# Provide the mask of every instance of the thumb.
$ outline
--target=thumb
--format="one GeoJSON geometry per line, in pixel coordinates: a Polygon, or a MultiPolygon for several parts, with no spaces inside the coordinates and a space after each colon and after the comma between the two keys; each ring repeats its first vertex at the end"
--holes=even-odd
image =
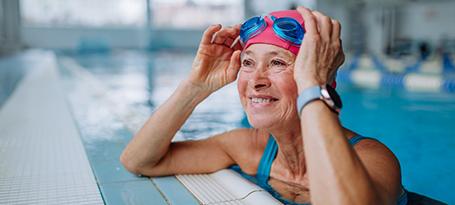
{"type": "Polygon", "coordinates": [[[230,59],[230,61],[229,66],[227,71],[228,77],[230,81],[234,81],[236,78],[240,68],[240,57],[241,51],[239,50],[235,50],[237,51],[234,51],[230,59]]]}

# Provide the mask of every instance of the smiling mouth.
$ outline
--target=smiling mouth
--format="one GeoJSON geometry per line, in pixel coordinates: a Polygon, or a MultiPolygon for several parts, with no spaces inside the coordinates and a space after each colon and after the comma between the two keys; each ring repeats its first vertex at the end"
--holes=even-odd
{"type": "Polygon", "coordinates": [[[265,98],[255,97],[251,97],[249,98],[252,103],[255,104],[265,104],[277,101],[279,100],[275,98],[265,98]]]}

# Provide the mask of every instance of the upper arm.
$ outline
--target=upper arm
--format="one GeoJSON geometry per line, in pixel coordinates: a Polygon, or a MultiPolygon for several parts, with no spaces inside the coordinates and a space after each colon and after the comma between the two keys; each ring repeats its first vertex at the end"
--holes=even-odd
{"type": "Polygon", "coordinates": [[[362,140],[358,145],[354,147],[360,159],[367,170],[368,174],[371,179],[376,190],[380,197],[384,200],[385,204],[396,204],[398,198],[401,193],[401,174],[399,162],[392,152],[384,145],[378,141],[372,140],[362,140]]]}
{"type": "Polygon", "coordinates": [[[241,135],[245,133],[240,130],[233,130],[210,137],[206,139],[200,140],[177,142],[171,143],[167,152],[159,162],[152,166],[147,166],[140,168],[139,173],[148,176],[158,176],[178,174],[201,173],[210,173],[227,167],[231,165],[235,164],[235,160],[231,153],[233,152],[232,147],[230,144],[237,143],[239,149],[245,143],[241,135]]]}

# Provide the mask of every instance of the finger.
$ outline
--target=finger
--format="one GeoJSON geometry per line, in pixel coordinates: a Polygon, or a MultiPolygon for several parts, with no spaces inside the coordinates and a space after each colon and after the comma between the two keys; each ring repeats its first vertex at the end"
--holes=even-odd
{"type": "Polygon", "coordinates": [[[237,24],[232,27],[236,30],[236,37],[233,43],[230,47],[235,49],[233,50],[239,50],[243,49],[243,46],[241,45],[240,38],[240,32],[242,24],[237,24]]]}
{"type": "Polygon", "coordinates": [[[219,24],[215,24],[217,25],[212,25],[210,26],[204,31],[203,36],[201,40],[201,44],[210,44],[213,36],[215,33],[221,29],[221,25],[219,24]]]}
{"type": "Polygon", "coordinates": [[[243,46],[239,43],[238,43],[232,48],[235,50],[243,50],[243,46]]]}
{"type": "Polygon", "coordinates": [[[240,32],[240,29],[233,27],[229,27],[231,28],[227,29],[227,36],[233,39],[234,39],[239,36],[240,32]]]}
{"type": "Polygon", "coordinates": [[[232,27],[236,32],[235,36],[236,35],[237,37],[240,33],[240,29],[242,24],[237,24],[232,27]]]}
{"type": "Polygon", "coordinates": [[[318,35],[318,31],[317,24],[315,17],[310,10],[304,7],[300,6],[297,9],[297,11],[301,14],[304,21],[304,25],[306,34],[318,35]]]}
{"type": "Polygon", "coordinates": [[[236,37],[237,36],[240,34],[240,30],[241,24],[236,24],[232,26],[229,26],[228,28],[230,32],[232,38],[233,35],[234,36],[236,37]]]}
{"type": "Polygon", "coordinates": [[[233,28],[235,32],[234,37],[235,37],[234,40],[230,46],[229,44],[229,47],[235,49],[233,50],[238,50],[242,49],[242,45],[240,43],[240,32],[241,24],[237,24],[232,27],[233,28]]]}
{"type": "Polygon", "coordinates": [[[228,28],[224,28],[215,33],[215,34],[212,41],[213,42],[217,44],[223,44],[226,40],[226,39],[230,37],[230,38],[234,39],[238,34],[238,33],[235,28],[229,27],[228,28]]]}
{"type": "Polygon", "coordinates": [[[231,46],[233,43],[235,39],[231,38],[232,37],[227,37],[225,41],[224,40],[224,45],[230,48],[231,48],[231,46]]]}
{"type": "Polygon", "coordinates": [[[311,11],[311,12],[314,16],[315,17],[316,27],[319,33],[320,33],[321,28],[320,27],[319,17],[316,11],[311,11]]]}
{"type": "Polygon", "coordinates": [[[227,71],[228,75],[228,78],[230,82],[234,81],[237,77],[238,71],[239,73],[240,65],[240,57],[241,51],[239,50],[235,50],[237,51],[234,51],[230,59],[230,63],[227,71]]]}
{"type": "Polygon", "coordinates": [[[341,35],[341,25],[339,21],[337,20],[332,19],[331,21],[332,25],[332,35],[331,37],[332,41],[335,41],[340,39],[341,35]]]}
{"type": "Polygon", "coordinates": [[[332,33],[332,23],[330,18],[317,11],[316,11],[311,12],[315,15],[318,23],[319,32],[323,40],[329,41],[331,39],[332,33]]]}

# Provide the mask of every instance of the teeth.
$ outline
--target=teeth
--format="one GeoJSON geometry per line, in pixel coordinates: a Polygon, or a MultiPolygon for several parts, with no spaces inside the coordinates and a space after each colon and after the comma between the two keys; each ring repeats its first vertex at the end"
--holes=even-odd
{"type": "Polygon", "coordinates": [[[270,103],[272,100],[273,99],[261,98],[252,98],[252,102],[255,103],[270,103]]]}

